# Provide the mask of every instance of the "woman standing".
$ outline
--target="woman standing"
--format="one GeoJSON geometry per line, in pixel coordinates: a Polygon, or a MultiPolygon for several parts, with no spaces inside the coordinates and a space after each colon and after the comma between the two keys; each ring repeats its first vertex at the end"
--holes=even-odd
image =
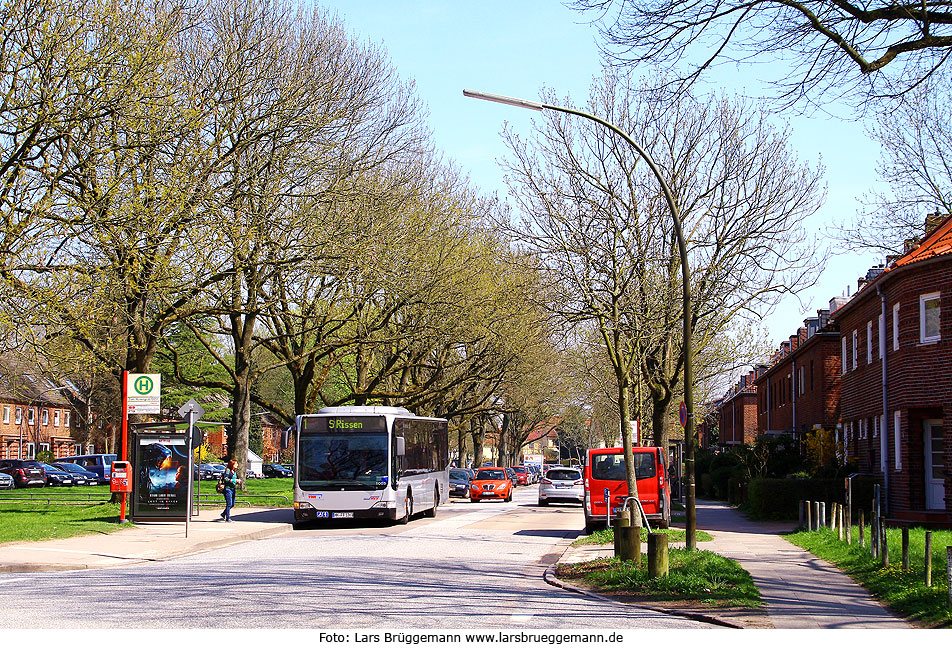
{"type": "Polygon", "coordinates": [[[223,494],[225,499],[225,508],[220,517],[227,522],[231,522],[231,510],[234,505],[236,490],[241,481],[237,476],[237,461],[233,459],[228,462],[225,471],[221,479],[224,486],[223,494]]]}

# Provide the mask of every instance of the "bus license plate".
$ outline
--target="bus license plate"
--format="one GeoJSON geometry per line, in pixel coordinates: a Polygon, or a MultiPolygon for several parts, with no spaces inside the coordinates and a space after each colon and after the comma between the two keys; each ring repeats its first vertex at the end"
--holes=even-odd
{"type": "Polygon", "coordinates": [[[333,513],[333,518],[353,518],[355,513],[351,512],[335,512],[337,513],[333,513]]]}
{"type": "Polygon", "coordinates": [[[316,511],[315,514],[317,518],[326,518],[330,517],[330,515],[328,511],[316,511]]]}

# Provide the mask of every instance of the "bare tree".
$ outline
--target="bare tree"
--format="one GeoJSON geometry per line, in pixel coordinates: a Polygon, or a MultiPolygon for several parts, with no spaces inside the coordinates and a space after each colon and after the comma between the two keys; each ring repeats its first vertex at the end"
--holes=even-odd
{"type": "Polygon", "coordinates": [[[947,2],[917,2],[828,0],[692,0],[686,3],[673,0],[575,0],[571,6],[594,15],[610,58],[635,65],[647,62],[666,69],[683,66],[683,73],[670,80],[670,84],[684,88],[715,65],[759,62],[770,68],[781,99],[789,103],[847,96],[862,104],[870,96],[900,94],[915,87],[946,63],[952,50],[952,6],[947,2]]]}
{"type": "Polygon", "coordinates": [[[923,223],[927,214],[934,212],[944,215],[952,213],[952,117],[950,113],[949,92],[952,87],[952,73],[943,71],[899,100],[890,102],[878,114],[876,123],[868,128],[870,136],[881,145],[882,156],[877,169],[881,187],[864,196],[863,206],[855,220],[832,230],[833,235],[848,249],[868,249],[890,254],[902,254],[906,240],[917,239],[923,235],[923,223]]]}

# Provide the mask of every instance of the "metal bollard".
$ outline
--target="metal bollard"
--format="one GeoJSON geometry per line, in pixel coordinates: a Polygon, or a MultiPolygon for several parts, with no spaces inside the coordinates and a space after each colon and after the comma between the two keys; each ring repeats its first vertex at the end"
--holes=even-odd
{"type": "Polygon", "coordinates": [[[819,517],[820,509],[820,502],[816,500],[813,504],[814,509],[813,514],[813,531],[819,530],[820,526],[820,521],[819,517]]]}
{"type": "Polygon", "coordinates": [[[925,585],[927,588],[932,586],[932,531],[925,531],[925,564],[924,568],[925,574],[925,585]]]}
{"type": "Polygon", "coordinates": [[[909,529],[905,526],[901,531],[902,543],[901,553],[902,571],[909,571],[909,529]]]}
{"type": "Polygon", "coordinates": [[[648,566],[649,577],[654,578],[668,575],[669,570],[668,549],[668,538],[667,534],[661,533],[650,533],[648,536],[647,546],[648,566]]]}
{"type": "Polygon", "coordinates": [[[807,500],[806,503],[806,531],[813,531],[812,522],[812,501],[807,500]]]}
{"type": "Polygon", "coordinates": [[[826,502],[822,500],[819,504],[818,530],[823,527],[827,526],[826,521],[827,521],[826,510],[826,502]]]}

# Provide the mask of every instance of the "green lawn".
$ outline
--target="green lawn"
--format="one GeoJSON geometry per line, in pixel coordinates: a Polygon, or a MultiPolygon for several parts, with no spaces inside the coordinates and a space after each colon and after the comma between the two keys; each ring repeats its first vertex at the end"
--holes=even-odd
{"type": "MultiPolygon", "coordinates": [[[[118,525],[119,505],[106,503],[75,504],[3,500],[4,495],[17,496],[30,494],[47,497],[52,499],[74,497],[85,494],[95,494],[106,500],[110,493],[108,485],[26,489],[0,492],[0,543],[53,539],[93,533],[108,533],[123,527],[118,525]]],[[[293,502],[293,478],[274,478],[249,480],[245,491],[237,494],[236,505],[241,506],[242,500],[255,507],[289,507],[293,502]],[[289,501],[276,497],[260,496],[284,495],[289,501]]],[[[222,507],[224,497],[215,492],[215,481],[204,481],[200,483],[203,507],[222,507]]]]}
{"type": "MultiPolygon", "coordinates": [[[[590,535],[579,538],[573,542],[573,546],[593,544],[601,545],[614,543],[614,536],[613,529],[599,529],[590,535]]],[[[667,529],[653,529],[653,532],[664,533],[669,536],[669,543],[680,542],[685,542],[686,532],[684,529],[671,528],[667,529]]],[[[708,533],[697,529],[695,537],[698,542],[712,541],[713,537],[708,533]]],[[[642,539],[642,543],[647,543],[647,537],[648,533],[646,528],[642,527],[641,535],[642,539]]]]}
{"type": "Polygon", "coordinates": [[[558,565],[556,572],[560,578],[581,581],[593,586],[600,592],[621,595],[628,595],[662,601],[691,601],[712,606],[730,606],[759,607],[762,603],[759,592],[749,574],[735,562],[708,551],[691,551],[671,548],[669,552],[669,572],[667,576],[651,579],[647,573],[647,560],[642,560],[642,567],[636,567],[632,561],[622,561],[617,558],[606,558],[582,563],[558,565]]]}
{"type": "Polygon", "coordinates": [[[0,543],[43,540],[69,537],[94,533],[110,533],[130,524],[118,525],[119,504],[73,505],[48,505],[44,502],[35,504],[20,502],[0,501],[0,543]]]}
{"type": "Polygon", "coordinates": [[[785,536],[789,541],[834,564],[902,616],[930,627],[952,627],[952,608],[949,604],[946,570],[946,546],[952,546],[952,531],[932,531],[932,587],[926,588],[924,582],[924,545],[925,529],[910,529],[910,570],[905,572],[901,569],[901,530],[887,529],[890,567],[884,569],[880,561],[874,561],[870,556],[868,527],[866,534],[866,546],[861,548],[857,543],[858,529],[853,527],[853,545],[839,540],[834,532],[826,528],[812,532],[805,531],[785,536]]]}

